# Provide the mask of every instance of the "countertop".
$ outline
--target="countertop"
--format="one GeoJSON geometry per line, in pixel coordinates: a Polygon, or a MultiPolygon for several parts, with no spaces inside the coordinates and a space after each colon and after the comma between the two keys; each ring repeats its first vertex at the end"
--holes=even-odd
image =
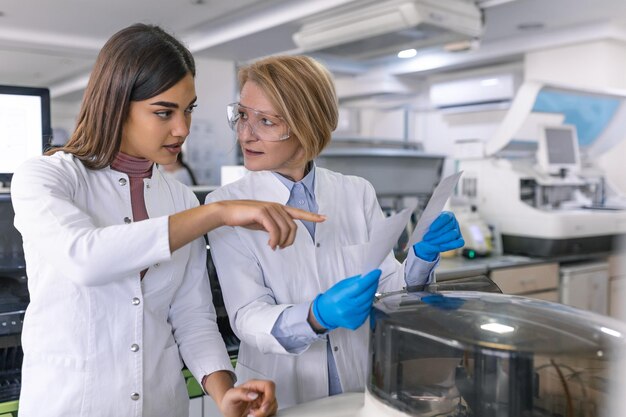
{"type": "Polygon", "coordinates": [[[442,257],[436,271],[436,279],[440,281],[478,275],[489,275],[489,272],[496,269],[517,267],[548,263],[567,263],[586,262],[594,260],[604,260],[611,254],[607,253],[596,253],[593,254],[569,256],[549,257],[542,258],[513,255],[495,255],[470,259],[460,256],[450,257],[442,257]]]}

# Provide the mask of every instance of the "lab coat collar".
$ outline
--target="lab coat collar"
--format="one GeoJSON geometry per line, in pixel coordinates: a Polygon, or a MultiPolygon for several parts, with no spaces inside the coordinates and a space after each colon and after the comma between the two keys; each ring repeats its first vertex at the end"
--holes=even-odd
{"type": "MultiPolygon", "coordinates": [[[[245,188],[250,187],[253,191],[253,198],[259,200],[277,202],[282,204],[286,204],[290,197],[290,189],[284,185],[276,175],[270,171],[260,171],[256,172],[251,172],[246,175],[247,180],[239,185],[245,188]]],[[[324,189],[330,189],[331,184],[327,184],[329,180],[327,171],[323,168],[319,168],[313,165],[312,170],[314,173],[312,181],[312,189],[315,200],[318,206],[318,212],[326,215],[330,215],[329,211],[332,207],[332,203],[326,204],[324,189]]]]}
{"type": "MultiPolygon", "coordinates": [[[[128,178],[128,175],[122,171],[118,171],[114,169],[110,165],[102,169],[107,170],[109,175],[114,176],[124,175],[128,178]]],[[[154,163],[153,162],[152,169],[152,173],[151,177],[146,178],[148,179],[155,178],[155,175],[160,174],[160,172],[158,168],[158,164],[154,163]]]]}
{"type": "Polygon", "coordinates": [[[276,202],[284,204],[288,201],[290,194],[290,190],[282,184],[280,180],[270,171],[249,172],[244,178],[236,183],[235,187],[244,189],[248,187],[251,191],[250,198],[258,200],[276,202]]]}
{"type": "MultiPolygon", "coordinates": [[[[175,203],[171,197],[167,198],[165,193],[153,192],[161,187],[166,186],[163,176],[156,163],[152,165],[152,176],[148,178],[143,178],[144,186],[144,202],[149,218],[154,218],[170,214],[175,207],[175,203]]],[[[114,169],[108,166],[103,169],[114,184],[118,184],[121,177],[129,181],[129,176],[125,173],[114,169]]],[[[130,204],[130,188],[127,195],[130,204]]]]}

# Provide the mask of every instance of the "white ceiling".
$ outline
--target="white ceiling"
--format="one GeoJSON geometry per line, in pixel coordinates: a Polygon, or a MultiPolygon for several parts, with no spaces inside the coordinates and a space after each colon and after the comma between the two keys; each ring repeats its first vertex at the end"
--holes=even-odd
{"type": "MultiPolygon", "coordinates": [[[[99,49],[112,33],[135,22],[157,23],[185,41],[196,55],[241,61],[277,52],[291,51],[296,48],[290,37],[300,26],[303,19],[349,3],[366,3],[374,0],[112,0],[105,1],[84,0],[0,0],[0,84],[42,86],[50,87],[54,97],[74,97],[80,92],[99,49]]],[[[580,42],[606,36],[626,41],[626,0],[516,0],[485,9],[485,31],[479,52],[450,60],[455,66],[464,60],[477,66],[480,62],[504,60],[523,53],[527,49],[569,42],[580,42]],[[521,30],[520,25],[544,25],[536,30],[521,30]]],[[[363,63],[337,62],[356,71],[363,68],[363,63]]],[[[396,66],[395,73],[409,73],[418,67],[396,66]]]]}

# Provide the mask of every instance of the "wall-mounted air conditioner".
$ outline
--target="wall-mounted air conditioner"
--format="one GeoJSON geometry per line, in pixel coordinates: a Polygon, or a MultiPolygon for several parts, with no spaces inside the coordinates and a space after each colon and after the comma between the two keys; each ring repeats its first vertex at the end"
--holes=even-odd
{"type": "Polygon", "coordinates": [[[520,77],[515,74],[502,74],[500,75],[489,75],[458,80],[442,82],[434,84],[430,87],[429,93],[430,105],[435,108],[451,108],[508,102],[513,99],[520,84],[520,77]]]}
{"type": "Polygon", "coordinates": [[[300,30],[292,36],[297,46],[308,53],[314,51],[337,57],[357,59],[366,59],[397,52],[403,49],[413,48],[417,49],[478,38],[481,34],[483,26],[481,10],[474,2],[463,0],[388,0],[369,2],[364,0],[354,2],[342,8],[306,21],[300,30]]]}

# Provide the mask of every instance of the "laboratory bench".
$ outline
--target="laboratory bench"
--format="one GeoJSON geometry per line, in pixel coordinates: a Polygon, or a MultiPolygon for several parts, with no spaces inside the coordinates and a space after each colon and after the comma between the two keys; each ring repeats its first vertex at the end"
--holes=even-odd
{"type": "Polygon", "coordinates": [[[500,269],[555,263],[587,262],[597,260],[603,260],[612,255],[607,253],[594,254],[540,258],[506,254],[472,258],[472,259],[460,256],[448,257],[442,257],[436,270],[437,281],[442,281],[453,279],[479,275],[488,275],[492,271],[500,269]]]}
{"type": "Polygon", "coordinates": [[[583,255],[548,257],[543,258],[512,255],[497,255],[471,259],[458,256],[452,257],[442,257],[436,271],[436,278],[439,282],[480,275],[488,276],[492,280],[507,294],[513,294],[571,305],[580,308],[623,319],[624,305],[619,300],[626,296],[626,255],[618,253],[592,253],[583,255]]]}

